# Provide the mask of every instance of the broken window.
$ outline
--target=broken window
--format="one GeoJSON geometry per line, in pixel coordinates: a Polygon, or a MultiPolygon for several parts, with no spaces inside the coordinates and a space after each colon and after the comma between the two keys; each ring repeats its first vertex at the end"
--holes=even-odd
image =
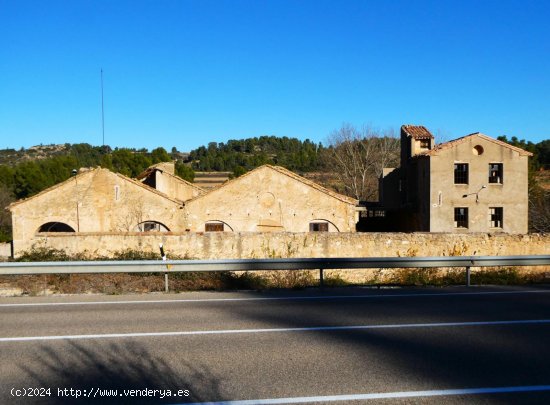
{"type": "Polygon", "coordinates": [[[455,228],[468,228],[468,208],[464,207],[456,207],[458,208],[454,208],[454,218],[455,228]]]}
{"type": "Polygon", "coordinates": [[[466,163],[455,163],[454,166],[454,183],[457,184],[468,184],[468,164],[466,163]]]}
{"type": "Polygon", "coordinates": [[[502,228],[503,226],[503,208],[501,207],[490,207],[489,210],[489,224],[491,228],[502,228]]]}
{"type": "Polygon", "coordinates": [[[502,184],[503,182],[503,164],[501,163],[490,163],[489,166],[489,183],[498,184],[502,184]]]}

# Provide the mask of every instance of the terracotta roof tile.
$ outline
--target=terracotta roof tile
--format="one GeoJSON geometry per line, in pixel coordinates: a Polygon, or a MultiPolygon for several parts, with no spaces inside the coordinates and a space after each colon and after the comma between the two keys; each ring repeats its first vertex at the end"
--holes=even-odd
{"type": "Polygon", "coordinates": [[[402,125],[401,129],[408,135],[414,138],[415,139],[429,139],[433,138],[433,136],[427,128],[423,126],[409,125],[402,125]]]}

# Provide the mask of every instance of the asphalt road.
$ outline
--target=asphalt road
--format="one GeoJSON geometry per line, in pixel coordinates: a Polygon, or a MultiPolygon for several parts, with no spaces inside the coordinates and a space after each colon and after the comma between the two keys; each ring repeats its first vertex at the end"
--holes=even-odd
{"type": "Polygon", "coordinates": [[[184,403],[218,401],[251,401],[236,404],[282,403],[550,403],[550,287],[476,288],[434,289],[333,289],[284,292],[190,293],[173,295],[36,297],[0,299],[0,403],[184,403]]]}

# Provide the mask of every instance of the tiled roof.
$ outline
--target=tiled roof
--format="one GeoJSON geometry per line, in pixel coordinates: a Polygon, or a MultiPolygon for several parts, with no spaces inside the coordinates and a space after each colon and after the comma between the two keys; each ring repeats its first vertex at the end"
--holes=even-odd
{"type": "Polygon", "coordinates": [[[453,147],[466,141],[475,136],[500,146],[508,148],[517,152],[522,156],[532,156],[533,154],[520,148],[511,145],[507,143],[490,137],[481,133],[476,132],[454,140],[437,145],[430,150],[417,154],[420,156],[431,156],[436,155],[439,151],[448,149],[453,147]]]}
{"type": "Polygon", "coordinates": [[[415,139],[429,139],[433,138],[433,136],[427,128],[423,126],[409,125],[402,125],[401,129],[408,135],[414,138],[415,139]]]}

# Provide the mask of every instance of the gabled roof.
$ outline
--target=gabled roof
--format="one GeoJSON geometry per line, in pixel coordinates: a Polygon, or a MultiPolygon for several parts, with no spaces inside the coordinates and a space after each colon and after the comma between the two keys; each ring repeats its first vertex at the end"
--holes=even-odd
{"type": "Polygon", "coordinates": [[[165,194],[138,181],[125,176],[119,173],[116,173],[104,168],[99,167],[76,174],[77,175],[44,190],[30,197],[16,201],[10,204],[7,208],[10,212],[12,208],[19,205],[27,202],[37,198],[64,186],[72,182],[76,179],[83,178],[91,174],[96,173],[99,171],[106,171],[113,175],[118,177],[125,181],[129,182],[146,190],[153,193],[158,195],[179,205],[181,205],[182,201],[175,199],[171,198],[165,194]]]}
{"type": "Polygon", "coordinates": [[[167,163],[174,163],[170,162],[161,162],[156,164],[155,164],[148,167],[142,172],[136,176],[136,179],[141,180],[141,179],[146,177],[153,172],[158,170],[164,173],[170,173],[164,168],[167,163]]]}
{"type": "Polygon", "coordinates": [[[137,180],[141,180],[147,177],[155,171],[159,171],[173,179],[190,187],[193,188],[202,193],[206,193],[205,189],[204,189],[192,183],[185,180],[178,176],[172,174],[159,168],[158,165],[159,164],[151,166],[141,173],[136,177],[137,180]]]}
{"type": "Polygon", "coordinates": [[[202,195],[198,196],[191,200],[186,202],[186,204],[207,196],[220,190],[229,185],[242,180],[244,178],[258,171],[266,168],[272,170],[289,177],[321,192],[348,204],[353,205],[357,205],[358,201],[350,197],[332,191],[316,183],[296,174],[289,170],[279,166],[274,166],[266,164],[258,167],[248,172],[237,178],[227,181],[220,186],[202,195]]]}
{"type": "Polygon", "coordinates": [[[440,144],[436,146],[430,150],[420,153],[416,156],[432,156],[436,155],[440,151],[452,148],[458,145],[467,141],[473,137],[478,137],[482,139],[493,143],[499,146],[507,148],[517,152],[522,156],[533,156],[533,154],[520,148],[511,145],[507,143],[490,137],[479,132],[476,132],[451,141],[440,144]]]}
{"type": "Polygon", "coordinates": [[[431,139],[434,137],[433,136],[427,128],[423,126],[409,125],[402,125],[401,130],[407,134],[415,139],[431,139]]]}

